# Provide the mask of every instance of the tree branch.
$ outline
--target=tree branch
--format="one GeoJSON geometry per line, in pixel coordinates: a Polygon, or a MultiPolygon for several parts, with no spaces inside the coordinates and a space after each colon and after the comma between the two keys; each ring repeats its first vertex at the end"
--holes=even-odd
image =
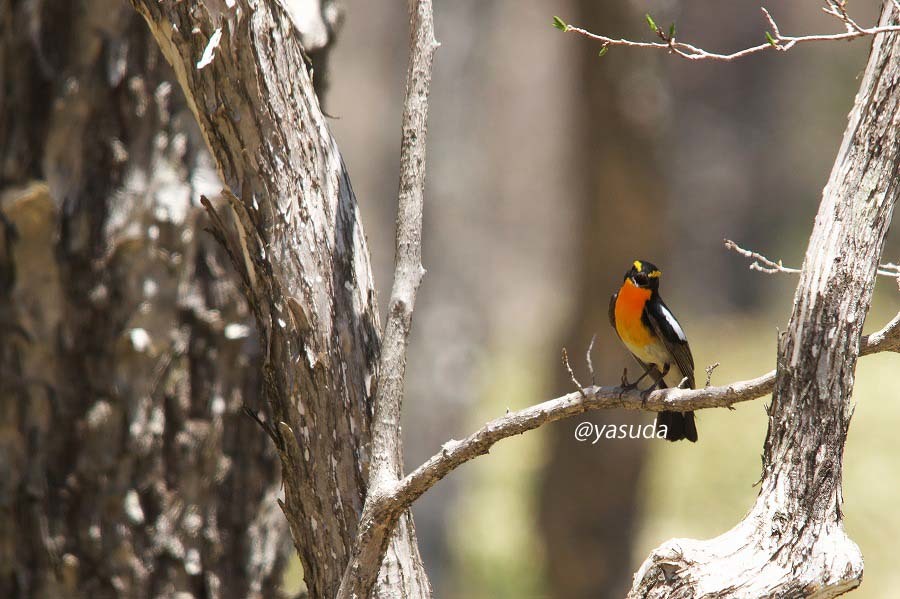
{"type": "Polygon", "coordinates": [[[822,34],[802,36],[786,36],[781,34],[778,25],[766,8],[760,8],[773,32],[766,32],[766,42],[728,54],[711,52],[688,43],[676,41],[674,25],[668,32],[658,26],[647,14],[647,19],[652,31],[663,41],[659,42],[640,42],[624,39],[619,39],[593,33],[584,29],[566,24],[557,17],[553,20],[555,26],[565,32],[576,33],[602,43],[601,55],[614,46],[659,50],[691,60],[733,61],[750,55],[773,50],[786,52],[798,44],[813,42],[850,40],[862,37],[900,30],[899,26],[874,26],[870,28],[863,28],[847,14],[843,2],[826,0],[826,7],[821,8],[825,13],[835,17],[845,26],[846,32],[835,34],[822,34]]]}
{"type": "Polygon", "coordinates": [[[421,247],[426,148],[428,101],[434,51],[439,46],[434,37],[431,0],[416,0],[411,7],[411,51],[408,67],[403,119],[394,278],[388,317],[384,330],[374,411],[372,451],[373,456],[369,479],[373,489],[382,478],[397,480],[402,472],[398,447],[402,398],[406,364],[408,339],[417,290],[425,271],[421,263],[421,247]]]}
{"type": "Polygon", "coordinates": [[[343,575],[337,598],[367,597],[374,584],[387,548],[387,540],[403,510],[394,510],[382,515],[382,498],[392,491],[402,473],[402,459],[400,422],[408,343],[417,290],[425,271],[421,263],[421,248],[425,170],[428,102],[434,52],[439,45],[434,36],[432,0],[413,0],[410,4],[410,47],[403,118],[394,279],[387,322],[384,331],[375,401],[372,435],[372,459],[369,472],[369,489],[351,556],[343,575]]]}
{"type": "MultiPolygon", "coordinates": [[[[713,408],[729,408],[735,404],[760,398],[772,392],[776,378],[776,370],[759,377],[722,386],[693,389],[670,388],[654,391],[645,400],[639,390],[624,391],[621,387],[593,386],[504,415],[487,423],[476,432],[463,439],[447,441],[438,452],[392,487],[383,488],[381,494],[374,497],[363,520],[370,527],[391,527],[396,517],[438,482],[459,466],[489,452],[492,446],[501,440],[536,429],[546,424],[590,411],[621,408],[630,410],[661,411],[686,411],[713,408]]],[[[860,356],[886,351],[900,352],[900,312],[885,327],[861,340],[860,356]]],[[[380,533],[389,534],[389,528],[380,533]]]]}
{"type": "MultiPolygon", "coordinates": [[[[743,256],[755,260],[749,267],[750,270],[754,270],[768,274],[780,273],[793,274],[799,274],[801,270],[794,268],[784,266],[780,259],[776,262],[755,251],[745,249],[739,246],[733,240],[725,239],[724,242],[726,248],[735,252],[743,256]]],[[[892,263],[881,263],[878,267],[876,272],[878,275],[896,279],[898,286],[900,290],[900,265],[892,263]]]]}
{"type": "MultiPolygon", "coordinates": [[[[493,445],[502,440],[540,427],[546,424],[590,411],[619,408],[631,410],[659,411],[687,411],[714,408],[730,408],[733,404],[757,399],[771,393],[774,387],[776,370],[759,377],[722,386],[693,389],[670,388],[654,391],[644,400],[639,390],[624,391],[621,387],[593,386],[507,414],[489,422],[476,432],[461,440],[450,440],[443,445],[442,449],[405,477],[384,501],[392,510],[405,509],[440,480],[461,465],[488,452],[493,445]]],[[[900,313],[883,328],[861,340],[860,356],[886,351],[900,352],[900,313]]]]}

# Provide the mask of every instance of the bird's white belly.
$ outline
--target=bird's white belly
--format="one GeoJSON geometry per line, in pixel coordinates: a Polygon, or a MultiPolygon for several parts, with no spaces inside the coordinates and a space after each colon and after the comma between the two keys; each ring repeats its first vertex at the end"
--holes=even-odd
{"type": "Polygon", "coordinates": [[[667,386],[674,387],[678,385],[684,377],[682,372],[669,353],[662,345],[654,344],[643,346],[638,346],[626,343],[627,348],[639,359],[646,364],[656,366],[660,372],[664,371],[668,363],[670,369],[664,378],[667,386]]]}

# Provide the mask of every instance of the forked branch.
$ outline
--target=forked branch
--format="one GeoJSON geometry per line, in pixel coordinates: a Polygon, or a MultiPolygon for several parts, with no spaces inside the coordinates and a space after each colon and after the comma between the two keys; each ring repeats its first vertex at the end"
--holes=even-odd
{"type": "MultiPolygon", "coordinates": [[[[774,261],[759,253],[751,250],[744,249],[731,240],[725,238],[724,243],[726,248],[735,252],[745,257],[753,260],[749,267],[750,269],[769,274],[779,273],[794,274],[798,274],[802,271],[798,269],[784,266],[781,260],[774,261]]],[[[883,263],[878,265],[877,272],[878,275],[897,279],[898,287],[900,287],[900,265],[893,263],[883,263]]]]}

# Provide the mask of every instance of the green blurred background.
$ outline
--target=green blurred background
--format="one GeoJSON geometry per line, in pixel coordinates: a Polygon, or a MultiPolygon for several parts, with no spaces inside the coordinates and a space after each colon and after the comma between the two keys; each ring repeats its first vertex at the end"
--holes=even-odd
{"type": "MultiPolygon", "coordinates": [[[[761,42],[765,26],[757,2],[438,0],[434,6],[438,41],[430,114],[424,262],[428,271],[417,304],[404,411],[405,458],[408,470],[435,452],[444,440],[464,436],[492,417],[572,390],[558,356],[568,346],[579,374],[587,380],[583,353],[596,332],[599,383],[614,384],[630,361],[606,322],[607,301],[633,258],[649,259],[663,269],[661,291],[689,335],[698,369],[718,361],[714,385],[754,377],[774,368],[776,330],[788,321],[795,278],[750,272],[747,261],[723,248],[724,236],[798,267],[868,52],[869,41],[802,46],[787,54],[769,53],[734,63],[690,63],[667,55],[613,48],[601,60],[597,44],[552,29],[551,16],[606,34],[651,40],[643,15],[649,11],[660,25],[676,21],[680,38],[710,49],[732,50],[761,42]]],[[[565,421],[501,443],[489,455],[457,470],[413,507],[424,560],[439,598],[623,597],[635,569],[652,548],[673,536],[711,538],[737,523],[755,499],[765,425],[764,399],[698,414],[698,444],[611,440],[579,445],[572,436],[578,422],[648,422],[651,415],[611,412],[565,421]]],[[[360,201],[384,305],[393,257],[400,118],[407,46],[406,4],[344,0],[345,22],[329,65],[330,92],[324,100],[360,201]]],[[[860,360],[854,401],[857,405],[846,450],[844,504],[847,528],[866,556],[865,580],[856,597],[890,597],[900,582],[891,548],[900,531],[900,489],[894,466],[900,450],[896,355],[878,355],[860,360]]],[[[840,31],[815,2],[773,1],[767,4],[785,34],[840,31]]],[[[898,310],[900,295],[893,280],[880,280],[866,330],[880,328],[898,310]]],[[[850,3],[851,13],[866,25],[877,17],[878,2],[850,3]]],[[[884,260],[900,259],[900,242],[892,235],[884,260]]],[[[301,583],[297,566],[285,584],[294,590],[301,583]]]]}

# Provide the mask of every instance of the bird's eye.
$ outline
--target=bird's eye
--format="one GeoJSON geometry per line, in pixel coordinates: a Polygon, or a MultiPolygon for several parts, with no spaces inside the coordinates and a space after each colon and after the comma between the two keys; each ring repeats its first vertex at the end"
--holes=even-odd
{"type": "Polygon", "coordinates": [[[649,281],[647,275],[643,273],[637,273],[634,278],[636,284],[640,286],[647,285],[649,281]]]}

